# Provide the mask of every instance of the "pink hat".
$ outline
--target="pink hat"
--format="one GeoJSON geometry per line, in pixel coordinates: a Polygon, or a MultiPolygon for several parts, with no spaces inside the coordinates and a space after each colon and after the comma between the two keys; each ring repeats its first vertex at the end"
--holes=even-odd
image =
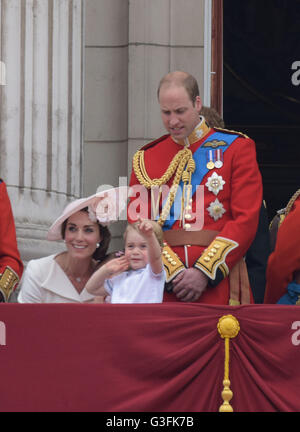
{"type": "Polygon", "coordinates": [[[129,194],[129,188],[126,186],[122,186],[117,188],[112,188],[98,192],[90,197],[78,199],[72,202],[66,206],[62,213],[51,226],[47,235],[47,240],[62,240],[61,227],[64,221],[68,219],[73,214],[87,207],[88,207],[90,219],[94,222],[98,221],[103,226],[107,225],[111,222],[116,221],[120,218],[121,213],[126,207],[127,201],[129,194]]]}

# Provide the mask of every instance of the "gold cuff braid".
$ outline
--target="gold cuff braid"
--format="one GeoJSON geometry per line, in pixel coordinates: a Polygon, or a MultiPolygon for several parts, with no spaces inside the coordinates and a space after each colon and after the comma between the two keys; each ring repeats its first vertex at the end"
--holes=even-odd
{"type": "Polygon", "coordinates": [[[185,267],[175,252],[165,243],[164,244],[162,255],[162,258],[165,271],[166,275],[166,281],[167,283],[171,281],[178,274],[183,270],[185,269],[185,267]]]}
{"type": "Polygon", "coordinates": [[[215,239],[207,248],[196,262],[195,267],[203,271],[209,278],[214,280],[216,276],[216,272],[219,267],[222,272],[224,277],[228,276],[229,271],[227,266],[225,262],[226,257],[229,252],[238,246],[238,242],[221,237],[216,237],[215,239]]]}
{"type": "Polygon", "coordinates": [[[19,277],[18,276],[11,268],[7,266],[4,271],[2,275],[0,275],[0,291],[2,294],[4,298],[5,302],[7,302],[15,286],[19,281],[19,277]]]}

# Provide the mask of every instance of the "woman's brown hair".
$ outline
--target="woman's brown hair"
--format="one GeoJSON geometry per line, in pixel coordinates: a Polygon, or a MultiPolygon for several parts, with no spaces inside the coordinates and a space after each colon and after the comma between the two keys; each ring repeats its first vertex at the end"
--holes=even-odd
{"type": "MultiPolygon", "coordinates": [[[[97,261],[102,261],[106,256],[107,252],[110,242],[111,238],[111,234],[108,228],[108,227],[101,225],[97,220],[97,224],[99,228],[100,237],[101,237],[100,245],[95,251],[92,257],[97,261]]],[[[61,230],[61,235],[64,240],[65,236],[66,227],[68,219],[67,219],[62,223],[61,230]]],[[[88,213],[88,207],[86,207],[82,209],[79,211],[84,211],[88,213]]]]}

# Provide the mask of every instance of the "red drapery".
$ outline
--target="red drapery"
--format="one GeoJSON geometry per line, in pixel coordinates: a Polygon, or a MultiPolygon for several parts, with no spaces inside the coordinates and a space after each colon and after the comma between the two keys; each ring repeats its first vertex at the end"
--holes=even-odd
{"type": "Polygon", "coordinates": [[[164,303],[155,305],[110,305],[44,304],[38,305],[0,304],[1,335],[0,360],[1,364],[0,411],[19,411],[144,412],[217,412],[223,401],[221,396],[224,373],[224,342],[217,330],[218,321],[222,316],[232,314],[240,323],[240,333],[230,341],[230,359],[229,376],[233,393],[231,404],[235,412],[300,411],[300,310],[298,306],[255,305],[231,307],[195,304],[164,303]]]}

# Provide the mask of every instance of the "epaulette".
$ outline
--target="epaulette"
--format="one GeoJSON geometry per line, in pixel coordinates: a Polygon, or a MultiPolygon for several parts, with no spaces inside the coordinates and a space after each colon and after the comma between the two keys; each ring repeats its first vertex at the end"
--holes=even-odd
{"type": "Polygon", "coordinates": [[[154,141],[151,142],[146,144],[147,145],[142,146],[139,150],[145,150],[154,146],[160,142],[164,140],[171,135],[167,134],[165,135],[164,135],[154,141]]]}
{"type": "Polygon", "coordinates": [[[232,130],[224,129],[225,128],[214,127],[214,130],[224,132],[231,134],[239,134],[237,135],[244,137],[244,138],[248,138],[250,137],[245,134],[241,132],[232,130]]]}

